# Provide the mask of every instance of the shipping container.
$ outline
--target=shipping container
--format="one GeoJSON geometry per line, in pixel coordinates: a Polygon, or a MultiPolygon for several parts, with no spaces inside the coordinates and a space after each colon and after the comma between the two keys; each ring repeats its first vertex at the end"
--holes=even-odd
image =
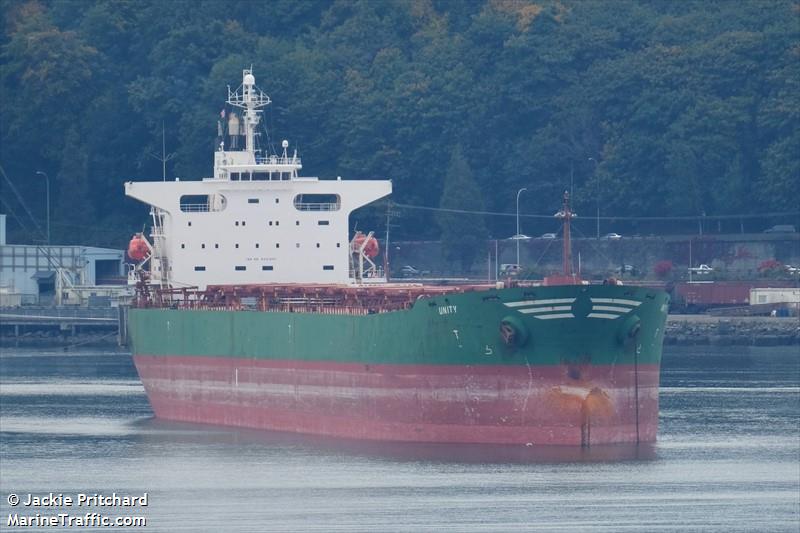
{"type": "Polygon", "coordinates": [[[796,288],[755,288],[750,290],[750,305],[785,303],[800,303],[800,289],[796,288]]]}

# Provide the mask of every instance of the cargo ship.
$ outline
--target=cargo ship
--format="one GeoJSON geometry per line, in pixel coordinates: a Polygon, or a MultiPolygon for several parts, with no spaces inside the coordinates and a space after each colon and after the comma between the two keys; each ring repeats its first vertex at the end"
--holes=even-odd
{"type": "Polygon", "coordinates": [[[349,217],[353,210],[391,194],[391,181],[326,179],[300,176],[301,160],[285,140],[272,152],[257,133],[263,107],[271,100],[256,84],[252,70],[244,70],[240,87],[228,90],[227,107],[220,113],[213,176],[199,181],[126,182],[125,194],[151,206],[152,233],[134,235],[127,252],[135,263],[128,280],[137,288],[127,322],[134,362],[156,418],[354,439],[410,442],[588,446],[596,444],[653,442],[657,434],[660,361],[669,296],[662,291],[613,283],[589,284],[572,272],[569,250],[570,205],[566,194],[558,216],[563,220],[564,272],[539,282],[507,281],[490,284],[430,285],[389,281],[379,258],[379,243],[372,232],[350,234],[349,217]]]}

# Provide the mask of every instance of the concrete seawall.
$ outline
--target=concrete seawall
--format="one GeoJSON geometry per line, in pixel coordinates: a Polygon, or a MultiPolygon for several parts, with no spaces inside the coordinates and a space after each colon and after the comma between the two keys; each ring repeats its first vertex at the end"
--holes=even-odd
{"type": "Polygon", "coordinates": [[[665,340],[666,345],[752,345],[761,346],[784,345],[800,345],[800,317],[717,317],[706,315],[670,315],[667,322],[665,340]]]}

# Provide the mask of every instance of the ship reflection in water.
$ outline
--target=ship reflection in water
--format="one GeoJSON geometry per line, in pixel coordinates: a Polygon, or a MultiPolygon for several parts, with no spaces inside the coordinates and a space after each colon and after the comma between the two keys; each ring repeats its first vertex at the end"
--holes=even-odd
{"type": "Polygon", "coordinates": [[[4,349],[0,355],[0,453],[2,457],[0,513],[5,519],[12,510],[7,503],[8,494],[89,492],[149,495],[149,506],[140,510],[153,531],[416,531],[448,529],[461,531],[568,530],[618,531],[622,530],[795,531],[800,520],[798,462],[800,428],[800,376],[796,347],[752,348],[669,348],[664,354],[659,439],[655,446],[567,448],[429,445],[404,445],[345,441],[159,421],[154,419],[128,354],[39,352],[4,349]]]}

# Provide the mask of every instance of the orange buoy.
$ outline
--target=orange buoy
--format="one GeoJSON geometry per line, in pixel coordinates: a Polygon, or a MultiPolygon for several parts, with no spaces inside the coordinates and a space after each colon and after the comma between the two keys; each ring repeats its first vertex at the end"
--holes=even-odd
{"type": "Polygon", "coordinates": [[[142,261],[149,253],[149,247],[145,239],[141,233],[137,233],[132,238],[129,243],[127,254],[133,261],[142,261]]]}

